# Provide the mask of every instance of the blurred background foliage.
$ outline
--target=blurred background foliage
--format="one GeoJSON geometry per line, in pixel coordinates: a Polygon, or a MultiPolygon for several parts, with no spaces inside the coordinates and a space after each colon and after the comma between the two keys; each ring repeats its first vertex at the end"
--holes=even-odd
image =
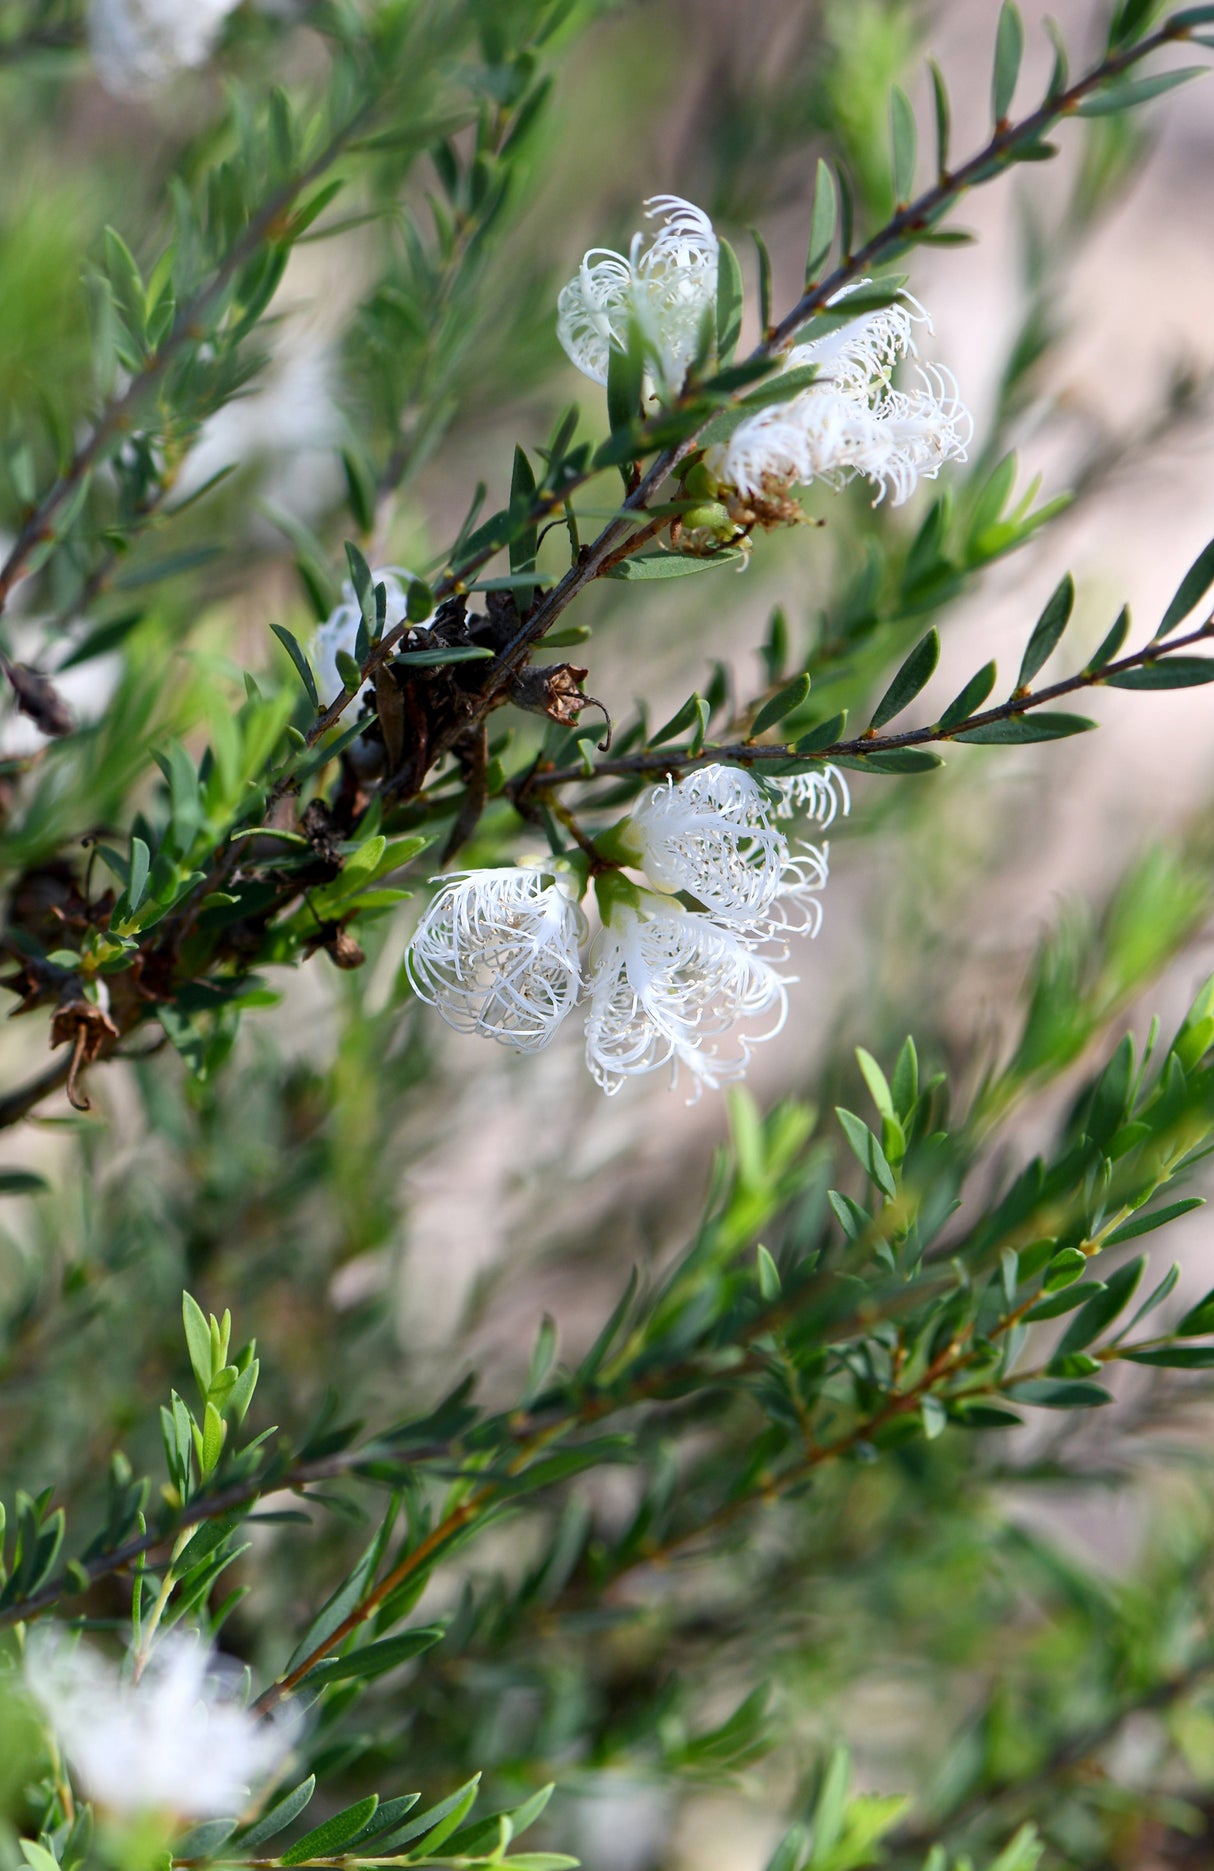
{"type": "MultiPolygon", "coordinates": [[[[544,1839],[602,1871],[759,1866],[843,1741],[864,1791],[912,1796],[884,1842],[889,1864],[918,1867],[934,1840],[985,1865],[1031,1820],[1053,1865],[1148,1868],[1206,1862],[1214,1779],[1213,1537],[1207,1376],[1134,1366],[1110,1409],[854,1452],[703,1547],[595,1589],[596,1545],[609,1552],[638,1505],[636,1470],[606,1464],[527,1505],[434,1577],[423,1611],[453,1622],[426,1665],[372,1686],[345,1731],[332,1703],[313,1739],[330,1805],[390,1778],[440,1793],[483,1768],[496,1804],[559,1780],[544,1839]]],[[[890,83],[918,86],[927,49],[948,66],[960,117],[984,72],[997,8],[910,0],[648,0],[573,9],[544,56],[557,81],[494,223],[479,235],[460,30],[443,73],[468,221],[446,253],[425,205],[441,183],[430,158],[386,143],[339,198],[340,233],[299,247],[250,353],[243,396],[184,422],[171,472],[145,501],[135,460],[99,488],[89,546],[56,555],[11,611],[8,653],[53,667],[87,641],[81,732],[38,750],[5,744],[3,861],[8,884],[155,801],[147,753],[175,733],[196,750],[250,668],[269,695],[290,676],[268,623],[307,633],[333,600],[353,522],[385,562],[425,568],[457,530],[476,482],[506,489],[515,439],[547,433],[573,387],[552,335],[554,292],[590,241],[625,244],[642,196],[669,187],[704,205],[737,241],[765,226],[781,305],[795,296],[814,161],[842,156],[870,225],[892,207],[886,127],[890,83]]],[[[717,1099],[690,1113],[643,1088],[607,1108],[575,1075],[574,1041],[541,1060],[508,1059],[419,1017],[400,976],[408,906],[367,929],[367,967],[342,975],[324,958],[267,982],[282,1004],[215,1027],[206,1075],[146,1032],[93,1082],[88,1116],[51,1102],[0,1147],[0,1466],[6,1497],[51,1485],[77,1526],[97,1519],[114,1448],[141,1474],[163,1472],[150,1401],[189,1384],[178,1315],[183,1286],[259,1344],[258,1426],[303,1427],[333,1409],[375,1425],[421,1413],[466,1369],[499,1406],[523,1384],[538,1317],[555,1316],[563,1359],[587,1350],[633,1263],[652,1285],[694,1231],[726,1119],[717,1099]]],[[[1159,1008],[1170,1032],[1210,963],[1209,720],[1167,698],[1134,697],[1101,728],[1114,750],[957,751],[945,771],[906,783],[859,782],[852,819],[832,832],[836,883],[787,1036],[734,1107],[732,1253],[799,1249],[832,1226],[827,1185],[863,1193],[830,1110],[867,1108],[856,1042],[890,1066],[906,1031],[950,1081],[968,1214],[995,1207],[1031,1155],[1061,1153],[1084,1078],[1159,1008]],[[1126,761],[1137,807],[1083,779],[1083,760],[1126,761]],[[756,1203],[744,1199],[758,1108],[769,1115],[756,1203]]],[[[1209,353],[1162,356],[1144,414],[1083,401],[1073,335],[1134,277],[1140,221],[1108,234],[1133,192],[1208,250],[1209,216],[1192,205],[1212,149],[1207,99],[1171,145],[1152,149],[1167,112],[1087,123],[1053,168],[1016,177],[977,248],[931,255],[921,292],[974,371],[979,440],[936,520],[947,569],[917,588],[916,534],[930,502],[874,513],[862,488],[807,499],[810,527],[765,540],[744,580],[677,587],[659,606],[602,583],[584,601],[594,688],[622,718],[639,688],[656,719],[720,660],[743,696],[813,651],[821,712],[862,704],[936,616],[974,666],[1026,629],[1057,574],[1052,529],[1002,524],[983,491],[1009,447],[1022,451],[1015,498],[1048,513],[1085,562],[1076,632],[1094,649],[1127,587],[1166,598],[1198,537],[1151,534],[1152,584],[1117,490],[1185,471],[1205,506],[1209,353]]],[[[91,79],[71,6],[46,13],[47,44],[16,54],[34,10],[0,6],[0,81],[10,160],[0,173],[0,424],[19,469],[0,493],[0,526],[13,535],[62,431],[89,405],[102,227],[113,224],[145,262],[168,221],[167,174],[196,183],[234,148],[223,91],[314,82],[320,52],[291,9],[241,7],[213,67],[163,104],[114,101],[91,79]]],[[[366,1495],[340,1483],[309,1524],[255,1527],[224,1645],[270,1673],[366,1539],[366,1495]]],[[[757,1433],[747,1406],[714,1392],[642,1426],[644,1485],[706,1503],[757,1433]]],[[[1209,1278],[1201,1213],[1175,1226],[1190,1305],[1209,1278]]],[[[4,1033],[8,1085],[43,1064],[37,1017],[4,1033]]],[[[1107,8],[1069,5],[1063,25],[1075,49],[1097,47],[1107,8]]],[[[504,805],[485,816],[469,862],[499,851],[516,823],[504,805]]],[[[106,1581],[85,1606],[100,1623],[125,1616],[130,1584],[106,1581]]],[[[450,9],[511,42],[511,7],[450,9]]],[[[28,1824],[16,1775],[0,1768],[10,1824],[28,1824]]],[[[814,1871],[870,1861],[824,1845],[814,1871]]],[[[1167,289],[1202,298],[1200,266],[1167,289]]]]}

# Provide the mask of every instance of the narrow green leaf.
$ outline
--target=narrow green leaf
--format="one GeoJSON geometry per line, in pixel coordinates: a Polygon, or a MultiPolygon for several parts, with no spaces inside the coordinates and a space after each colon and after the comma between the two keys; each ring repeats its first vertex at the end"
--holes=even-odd
{"type": "Polygon", "coordinates": [[[830,256],[838,215],[838,197],[833,175],[828,165],[820,158],[818,162],[806,271],[806,284],[814,283],[823,271],[830,256]]]}
{"type": "Polygon", "coordinates": [[[279,1801],[240,1838],[241,1850],[248,1854],[287,1828],[307,1807],[315,1790],[315,1776],[309,1776],[279,1801]]]}
{"type": "Polygon", "coordinates": [[[1017,688],[1023,688],[1031,682],[1057,646],[1065,630],[1073,609],[1075,593],[1072,576],[1067,573],[1052,594],[1035,626],[1025,650],[1017,681],[1017,688]]]}
{"type": "Polygon", "coordinates": [[[1010,1401],[1035,1405],[1039,1407],[1065,1409],[1098,1407],[1112,1402],[1112,1395],[1101,1386],[1085,1381],[1042,1379],[1030,1379],[1010,1387],[1008,1393],[1010,1401]]]}
{"type": "MultiPolygon", "coordinates": [[[[421,1855],[433,1856],[444,1841],[455,1832],[474,1804],[482,1775],[478,1773],[453,1794],[424,1813],[402,1830],[405,1836],[411,1835],[422,1840],[410,1857],[421,1855]]],[[[397,1839],[398,1844],[405,1841],[399,1833],[397,1839]]]]}
{"type": "Polygon", "coordinates": [[[929,60],[929,70],[932,84],[937,146],[937,170],[940,178],[947,177],[948,171],[951,130],[951,112],[947,89],[943,75],[935,60],[929,60]]]}
{"type": "Polygon", "coordinates": [[[188,1291],[182,1291],[182,1319],[190,1362],[201,1398],[205,1401],[210,1388],[212,1376],[212,1349],[210,1329],[204,1314],[188,1291]]]}
{"type": "Polygon", "coordinates": [[[858,1116],[841,1107],[836,1107],[836,1116],[851,1148],[867,1174],[887,1198],[892,1200],[897,1192],[897,1185],[892,1170],[876,1137],[858,1116]]]}
{"type": "Polygon", "coordinates": [[[372,1794],[336,1814],[306,1834],[279,1857],[279,1864],[285,1867],[294,1866],[312,1858],[320,1858],[338,1855],[341,1846],[363,1829],[378,1807],[378,1795],[372,1794]]]}
{"type": "Polygon", "coordinates": [[[412,1629],[360,1647],[340,1656],[322,1659],[308,1674],[306,1680],[310,1687],[338,1680],[367,1679],[381,1675],[434,1646],[445,1634],[442,1626],[432,1626],[412,1629]]]}
{"type": "Polygon", "coordinates": [[[835,755],[835,764],[841,767],[877,775],[909,775],[935,770],[943,764],[942,755],[925,748],[896,748],[863,755],[835,755]]]}
{"type": "Polygon", "coordinates": [[[484,646],[464,645],[460,646],[449,646],[432,650],[403,651],[392,660],[408,667],[437,667],[452,664],[491,660],[496,652],[484,646]]]}
{"type": "Polygon", "coordinates": [[[952,703],[945,709],[937,725],[942,728],[953,728],[977,712],[993,690],[997,675],[996,663],[992,660],[985,665],[965,686],[952,703]]]}
{"type": "Polygon", "coordinates": [[[1084,1349],[1109,1326],[1129,1303],[1140,1280],[1145,1266],[1145,1258],[1141,1256],[1119,1269],[1110,1277],[1102,1291],[1093,1294],[1076,1316],[1060,1340],[1055,1350],[1055,1356],[1065,1356],[1084,1349]]]}
{"type": "Polygon", "coordinates": [[[926,1438],[930,1441],[936,1439],[946,1428],[948,1420],[947,1412],[939,1399],[929,1394],[921,1398],[920,1413],[926,1438]]]}
{"type": "Polygon", "coordinates": [[[698,695],[693,694],[660,729],[650,736],[648,743],[650,747],[661,745],[689,730],[699,720],[698,695]]]}
{"type": "Polygon", "coordinates": [[[896,674],[874,712],[869,724],[870,729],[878,729],[903,710],[925,686],[937,666],[940,648],[938,634],[933,626],[912,651],[896,674]]]}
{"type": "Polygon", "coordinates": [[[1181,656],[1164,656],[1138,666],[1115,673],[1106,678],[1106,686],[1120,689],[1139,690],[1161,690],[1197,686],[1214,680],[1214,657],[1181,656]]]}
{"type": "Polygon", "coordinates": [[[607,401],[609,423],[613,435],[627,433],[641,415],[644,361],[640,337],[635,324],[630,325],[627,347],[623,348],[611,344],[608,356],[607,401]]]}
{"type": "Polygon", "coordinates": [[[1172,1347],[1150,1348],[1139,1351],[1128,1349],[1122,1352],[1121,1356],[1135,1363],[1151,1366],[1180,1369],[1214,1369],[1214,1347],[1174,1346],[1172,1347]]]}
{"type": "Polygon", "coordinates": [[[741,268],[735,252],[728,242],[723,239],[719,241],[716,310],[717,354],[719,364],[724,365],[732,358],[740,335],[744,304],[744,283],[741,268]]]}
{"type": "Polygon", "coordinates": [[[375,633],[376,609],[374,593],[374,583],[370,569],[361,551],[354,542],[346,541],[345,552],[350,573],[351,580],[363,620],[366,624],[369,632],[375,633]]]}
{"type": "Polygon", "coordinates": [[[1208,67],[1188,67],[1142,79],[1117,82],[1083,100],[1076,106],[1076,114],[1086,118],[1118,113],[1144,104],[1182,84],[1206,74],[1208,67]]]}
{"type": "Polygon", "coordinates": [[[1026,1324],[1055,1318],[1084,1306],[1095,1292],[1104,1290],[1103,1283],[1094,1281],[1071,1286],[1042,1300],[1024,1315],[1026,1324]]]}
{"type": "Polygon", "coordinates": [[[1002,124],[1007,118],[1018,78],[1024,49],[1024,26],[1019,12],[1012,0],[1004,0],[997,27],[995,60],[992,82],[992,108],[996,124],[1002,124]]]}
{"type": "Polygon", "coordinates": [[[975,744],[1020,744],[1064,738],[1093,729],[1097,725],[1088,718],[1040,710],[958,732],[952,738],[959,742],[975,744]]]}
{"type": "Polygon", "coordinates": [[[884,1118],[891,1118],[895,1116],[893,1097],[889,1085],[881,1068],[873,1056],[864,1048],[858,1046],[855,1050],[855,1057],[878,1112],[884,1118]]]}
{"type": "Polygon", "coordinates": [[[841,737],[846,727],[847,711],[842,711],[818,724],[797,740],[794,750],[798,755],[807,755],[821,751],[835,744],[841,737]]]}
{"type": "Polygon", "coordinates": [[[905,92],[895,84],[891,96],[892,171],[896,205],[901,206],[910,200],[913,191],[917,157],[917,128],[913,111],[905,92]]]}
{"type": "Polygon", "coordinates": [[[1190,1197],[1172,1203],[1148,1213],[1138,1213],[1120,1226],[1106,1238],[1106,1246],[1116,1246],[1166,1225],[1183,1215],[1205,1205],[1205,1197],[1190,1197]]]}
{"type": "Polygon", "coordinates": [[[130,872],[126,891],[129,913],[133,915],[138,909],[144,898],[150,872],[150,852],[145,840],[133,834],[130,841],[130,872]]]}
{"type": "MultiPolygon", "coordinates": [[[[512,517],[520,519],[530,511],[536,497],[536,480],[525,451],[516,443],[510,494],[510,510],[512,517]]],[[[538,527],[533,524],[515,533],[509,544],[509,559],[512,572],[522,572],[533,567],[538,547],[538,527]]],[[[428,617],[433,607],[431,603],[424,616],[428,617]]]]}
{"type": "Polygon", "coordinates": [[[755,716],[750,729],[750,738],[756,738],[804,704],[810,692],[811,679],[808,673],[803,672],[783,686],[761,706],[755,716]]]}
{"type": "Polygon", "coordinates": [[[1088,672],[1093,672],[1103,667],[1115,658],[1124,643],[1129,631],[1130,623],[1130,611],[1128,606],[1123,606],[1113,625],[1086,667],[1088,672]]]}
{"type": "Polygon", "coordinates": [[[315,679],[308,660],[293,634],[286,628],[277,624],[271,624],[271,629],[287,651],[294,665],[310,701],[313,707],[319,711],[322,706],[318,693],[315,679]]]}

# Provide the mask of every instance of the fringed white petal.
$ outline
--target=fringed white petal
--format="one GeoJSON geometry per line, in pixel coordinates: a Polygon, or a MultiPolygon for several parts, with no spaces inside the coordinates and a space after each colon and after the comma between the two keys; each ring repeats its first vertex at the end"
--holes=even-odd
{"type": "Polygon", "coordinates": [[[26,1684],[47,1718],[72,1769],[88,1796],[109,1811],[126,1815],[154,1812],[191,1820],[238,1815],[248,1802],[250,1791],[281,1768],[299,1733],[299,1712],[287,1704],[270,1720],[258,1720],[241,1701],[242,1672],[203,1644],[174,1631],[157,1642],[138,1682],[86,1644],[70,1645],[49,1628],[30,1632],[25,1661],[26,1684]]]}
{"type": "Polygon", "coordinates": [[[650,898],[642,910],[621,906],[597,939],[590,965],[590,1007],[586,1025],[586,1054],[589,1071],[609,1095],[619,1090],[625,1079],[670,1066],[674,1084],[682,1067],[692,1078],[691,1103],[706,1085],[713,1089],[744,1075],[754,1045],[779,1033],[787,1015],[787,977],[782,975],[735,929],[708,916],[694,914],[660,898],[650,898]]]}
{"type": "Polygon", "coordinates": [[[567,880],[536,869],[510,867],[455,874],[445,879],[414,934],[406,956],[407,973],[416,993],[458,1031],[481,1034],[526,1053],[545,1047],[580,996],[582,981],[579,947],[588,930],[567,880]]]}
{"type": "Polygon", "coordinates": [[[594,381],[606,385],[611,348],[626,348],[630,323],[635,320],[645,341],[657,393],[666,401],[678,395],[699,344],[704,319],[715,304],[719,243],[708,216],[692,204],[677,196],[655,196],[645,204],[649,219],[661,217],[663,223],[646,248],[642,232],[634,235],[628,256],[606,249],[589,249],[576,275],[558,295],[558,339],[577,368],[594,381]]]}
{"type": "Polygon", "coordinates": [[[850,792],[845,774],[832,764],[823,768],[796,775],[766,779],[765,784],[776,792],[775,810],[778,818],[790,818],[800,813],[825,828],[829,827],[841,812],[845,817],[851,810],[850,792]]]}
{"type": "Polygon", "coordinates": [[[771,820],[769,802],[757,781],[742,768],[715,763],[696,770],[676,784],[672,779],[649,792],[634,811],[632,822],[642,850],[642,866],[651,882],[664,891],[687,891],[715,915],[730,921],[745,922],[764,913],[776,894],[788,855],[786,839],[771,820]]]}

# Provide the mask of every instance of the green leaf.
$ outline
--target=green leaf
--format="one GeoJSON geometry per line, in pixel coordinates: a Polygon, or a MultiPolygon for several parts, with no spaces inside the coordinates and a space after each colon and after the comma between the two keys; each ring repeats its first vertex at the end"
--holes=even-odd
{"type": "Polygon", "coordinates": [[[1043,1291],[1050,1293],[1072,1285],[1074,1281],[1082,1276],[1088,1264],[1088,1258],[1079,1248],[1065,1248],[1053,1257],[1047,1266],[1043,1280],[1043,1291]]]}
{"type": "Polygon", "coordinates": [[[745,556],[738,548],[725,548],[707,555],[683,555],[667,552],[640,554],[623,559],[604,573],[605,577],[632,581],[676,578],[687,576],[739,562],[745,556]]]}
{"type": "MultiPolygon", "coordinates": [[[[435,609],[435,598],[429,585],[421,579],[415,577],[410,582],[406,596],[406,619],[411,624],[423,624],[429,620],[435,609]]],[[[484,582],[476,589],[484,589],[488,586],[484,582]]]]}
{"type": "Polygon", "coordinates": [[[866,1049],[859,1047],[854,1049],[856,1059],[878,1112],[884,1119],[895,1116],[893,1098],[887,1080],[878,1063],[866,1049]]]}
{"type": "Polygon", "coordinates": [[[805,277],[807,285],[816,281],[828,261],[833,243],[838,214],[838,197],[833,175],[827,163],[819,157],[818,163],[805,277]]]}
{"type": "Polygon", "coordinates": [[[1089,719],[1069,714],[1038,710],[956,733],[952,737],[955,741],[974,744],[1022,744],[1064,738],[1093,729],[1096,724],[1089,719]]]}
{"type": "Polygon", "coordinates": [[[38,1842],[22,1838],[18,1841],[22,1855],[31,1871],[61,1871],[59,1861],[52,1852],[38,1842]]]}
{"type": "Polygon", "coordinates": [[[967,719],[977,711],[990,694],[996,681],[997,671],[996,663],[992,660],[985,665],[965,686],[952,703],[946,708],[937,725],[942,728],[952,728],[967,719]]]}
{"type": "Polygon", "coordinates": [[[992,81],[992,108],[996,125],[1006,121],[1019,75],[1024,47],[1024,26],[1018,10],[1011,0],[1004,0],[998,21],[994,69],[992,81]]]}
{"type": "Polygon", "coordinates": [[[717,357],[721,365],[727,364],[735,351],[741,329],[744,304],[744,283],[741,268],[735,252],[728,242],[723,239],[719,241],[716,309],[717,357]]]}
{"type": "Polygon", "coordinates": [[[640,337],[634,322],[630,322],[627,346],[622,348],[614,344],[609,345],[607,387],[608,418],[613,437],[626,435],[641,416],[644,360],[640,337]]]}
{"type": "Polygon", "coordinates": [[[1214,1347],[1173,1346],[1139,1350],[1127,1349],[1120,1354],[1123,1358],[1138,1364],[1179,1369],[1214,1369],[1214,1347]]]}
{"type": "Polygon", "coordinates": [[[1174,1202],[1147,1214],[1139,1213],[1123,1224],[1107,1237],[1106,1246],[1115,1246],[1152,1231],[1204,1205],[1205,1197],[1192,1197],[1174,1202]]]}
{"type": "Polygon", "coordinates": [[[315,1776],[309,1776],[279,1801],[246,1832],[241,1835],[240,1849],[247,1854],[285,1830],[306,1808],[314,1794],[316,1783],[315,1776]]]}
{"type": "Polygon", "coordinates": [[[931,1395],[925,1395],[920,1402],[920,1414],[926,1438],[930,1441],[935,1439],[944,1431],[948,1421],[947,1411],[939,1399],[931,1395]]]}
{"type": "Polygon", "coordinates": [[[869,729],[878,729],[904,709],[926,685],[937,666],[940,649],[938,633],[933,626],[911,652],[896,674],[874,712],[869,725],[869,729]]]}
{"type": "Polygon", "coordinates": [[[1122,0],[1110,28],[1109,43],[1110,51],[1132,42],[1140,37],[1161,5],[1163,0],[1122,0]]]}
{"type": "Polygon", "coordinates": [[[128,911],[132,915],[139,909],[145,894],[149,877],[151,860],[149,847],[141,837],[133,835],[130,842],[130,872],[126,892],[128,911]]]}
{"type": "Polygon", "coordinates": [[[943,764],[942,756],[930,749],[914,748],[896,748],[863,755],[836,755],[834,763],[839,767],[880,775],[905,775],[921,773],[937,769],[943,764]]]}
{"type": "Polygon", "coordinates": [[[182,1317],[189,1358],[201,1398],[206,1402],[212,1379],[212,1347],[210,1329],[204,1314],[188,1291],[182,1291],[182,1317]]]}
{"type": "MultiPolygon", "coordinates": [[[[534,472],[521,445],[516,444],[510,494],[510,511],[512,519],[517,522],[530,512],[534,504],[537,488],[534,472]]],[[[538,547],[538,527],[533,523],[516,532],[511,539],[509,547],[509,561],[512,572],[523,572],[533,567],[538,547]]],[[[413,621],[423,622],[431,613],[433,607],[432,600],[422,617],[413,621]]]]}
{"type": "Polygon", "coordinates": [[[1214,657],[1182,656],[1163,656],[1136,667],[1112,674],[1106,678],[1106,686],[1121,689],[1137,690],[1181,688],[1200,685],[1214,680],[1214,657]]]}
{"type": "Polygon", "coordinates": [[[1057,1317],[1086,1305],[1093,1293],[1105,1290],[1102,1282],[1091,1281],[1078,1285],[1073,1285],[1042,1300],[1024,1315],[1025,1323],[1034,1323],[1057,1317]]]}
{"type": "Polygon", "coordinates": [[[496,653],[488,647],[469,645],[459,646],[448,646],[432,650],[422,650],[401,652],[392,660],[409,667],[436,667],[452,664],[491,660],[496,653]]]}
{"type": "Polygon", "coordinates": [[[1203,1336],[1214,1331],[1214,1291],[1204,1297],[1198,1304],[1185,1313],[1174,1329],[1177,1337],[1190,1337],[1203,1336]]]}
{"type": "Polygon", "coordinates": [[[1142,79],[1117,82],[1081,101],[1074,109],[1078,116],[1091,117],[1118,113],[1141,105],[1192,79],[1205,75],[1207,67],[1188,67],[1142,79]]]}
{"type": "Polygon", "coordinates": [[[794,746],[794,752],[799,755],[806,756],[822,751],[834,745],[841,737],[846,728],[847,712],[843,711],[822,721],[797,740],[794,746]]]}
{"type": "Polygon", "coordinates": [[[355,543],[347,541],[344,546],[351,579],[362,617],[370,634],[375,635],[376,609],[373,578],[366,560],[355,543]]]}
{"type": "Polygon", "coordinates": [[[289,654],[311,703],[313,707],[319,711],[322,706],[318,693],[315,679],[309,661],[293,634],[284,627],[277,624],[271,624],[271,629],[289,654]]]}
{"type": "Polygon", "coordinates": [[[1025,651],[1017,680],[1017,688],[1026,687],[1040,670],[1060,641],[1073,610],[1075,592],[1072,576],[1067,572],[1048,601],[1033,631],[1025,651]]]}
{"type": "Polygon", "coordinates": [[[413,1838],[420,1838],[422,1842],[410,1856],[434,1855],[440,1846],[459,1826],[475,1802],[482,1775],[478,1773],[454,1793],[425,1812],[394,1836],[397,1847],[413,1838]]]}
{"type": "Polygon", "coordinates": [[[1104,1387],[1085,1381],[1042,1379],[1029,1379],[1010,1387],[1007,1394],[1013,1402],[1033,1404],[1039,1407],[1065,1409],[1098,1407],[1113,1402],[1111,1394],[1104,1387]]]}
{"type": "Polygon", "coordinates": [[[875,1136],[858,1116],[841,1107],[836,1107],[836,1115],[850,1146],[866,1173],[888,1199],[894,1199],[897,1192],[897,1185],[891,1168],[880,1144],[875,1136]]]}
{"type": "Polygon", "coordinates": [[[892,169],[895,200],[898,207],[908,202],[913,192],[917,155],[917,129],[913,111],[905,92],[895,84],[891,96],[892,169]]]}
{"type": "Polygon", "coordinates": [[[1096,671],[1114,659],[1123,645],[1129,630],[1130,622],[1129,606],[1123,606],[1111,629],[1086,667],[1088,672],[1096,671]]]}
{"type": "Polygon", "coordinates": [[[0,1195],[20,1195],[42,1193],[49,1189],[51,1185],[40,1175],[31,1171],[9,1169],[0,1171],[0,1195]]]}
{"type": "Polygon", "coordinates": [[[770,1304],[778,1299],[782,1290],[782,1284],[777,1266],[768,1249],[760,1243],[756,1249],[758,1279],[761,1299],[770,1304]]]}
{"type": "Polygon", "coordinates": [[[1144,1271],[1145,1258],[1141,1256],[1119,1269],[1110,1277],[1102,1291],[1094,1293],[1078,1313],[1060,1340],[1055,1350],[1055,1356],[1064,1356],[1083,1349],[1107,1329],[1131,1300],[1144,1271]]]}
{"type": "Polygon", "coordinates": [[[280,1856],[279,1863],[285,1867],[300,1864],[311,1858],[319,1858],[338,1855],[341,1846],[363,1829],[378,1807],[378,1795],[372,1794],[336,1814],[306,1834],[280,1856]]]}
{"type": "Polygon", "coordinates": [[[951,113],[946,84],[942,73],[935,60],[928,60],[929,70],[932,83],[937,145],[937,169],[940,177],[947,175],[948,169],[951,128],[951,113]]]}
{"type": "Polygon", "coordinates": [[[322,1659],[308,1674],[306,1681],[311,1686],[338,1680],[367,1679],[381,1675],[434,1646],[445,1634],[441,1625],[411,1629],[393,1636],[361,1646],[341,1656],[322,1659]]]}
{"type": "Polygon", "coordinates": [[[804,704],[810,692],[811,679],[808,673],[802,672],[783,686],[759,708],[751,725],[749,738],[756,738],[804,704]]]}
{"type": "Polygon", "coordinates": [[[693,694],[666,723],[650,737],[647,744],[651,747],[660,745],[683,734],[699,721],[699,695],[693,694]]]}

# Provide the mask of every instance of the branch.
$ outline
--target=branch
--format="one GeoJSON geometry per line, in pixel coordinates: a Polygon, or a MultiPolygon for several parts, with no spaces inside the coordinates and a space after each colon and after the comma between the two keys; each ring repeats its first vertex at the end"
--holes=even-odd
{"type": "Polygon", "coordinates": [[[588,769],[583,763],[539,773],[530,779],[535,791],[572,783],[638,774],[675,775],[718,761],[749,766],[800,759],[826,762],[843,757],[861,759],[875,754],[955,740],[975,729],[1023,717],[1039,706],[1103,685],[1117,674],[1165,660],[1172,653],[1214,639],[1214,615],[1188,635],[1165,642],[1154,640],[1141,650],[1096,669],[1089,668],[1041,690],[1015,694],[1006,701],[943,729],[939,723],[891,735],[871,733],[830,744],[809,756],[797,754],[795,745],[762,744],[746,740],[705,746],[695,755],[675,750],[656,750],[595,761],[588,769]]]}

